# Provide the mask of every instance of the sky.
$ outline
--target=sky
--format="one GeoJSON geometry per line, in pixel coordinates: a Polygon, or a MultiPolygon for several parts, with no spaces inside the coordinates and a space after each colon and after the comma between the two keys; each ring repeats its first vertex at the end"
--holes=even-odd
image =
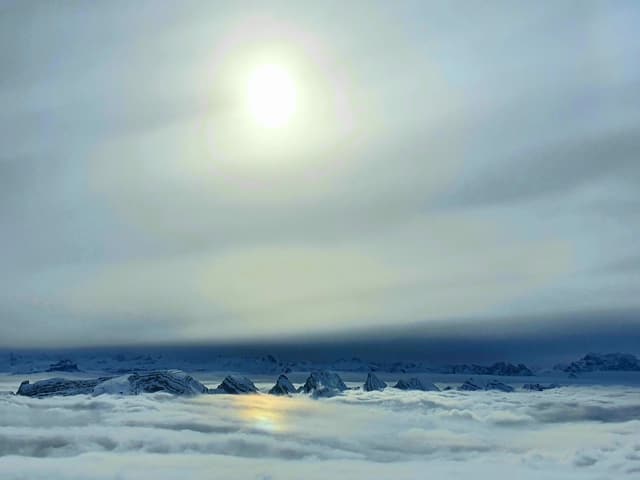
{"type": "Polygon", "coordinates": [[[570,316],[567,328],[578,329],[583,315],[600,333],[616,327],[608,319],[622,311],[629,332],[640,332],[640,327],[640,175],[640,7],[635,1],[447,2],[198,2],[113,1],[89,2],[0,1],[0,347],[41,347],[180,342],[251,342],[309,336],[341,339],[347,332],[427,329],[431,325],[455,333],[460,324],[509,332],[544,330],[570,316]],[[247,105],[247,85],[263,64],[284,69],[295,89],[296,109],[286,123],[274,129],[256,121],[247,105]]]}

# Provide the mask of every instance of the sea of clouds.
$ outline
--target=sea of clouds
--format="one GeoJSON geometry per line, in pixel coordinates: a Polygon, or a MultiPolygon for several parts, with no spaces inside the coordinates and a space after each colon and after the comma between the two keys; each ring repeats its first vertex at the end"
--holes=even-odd
{"type": "Polygon", "coordinates": [[[391,389],[381,392],[349,391],[343,396],[318,401],[302,396],[283,398],[261,394],[245,396],[214,395],[180,398],[161,393],[126,397],[101,395],[31,399],[0,392],[0,479],[139,479],[208,478],[261,480],[390,478],[397,479],[447,478],[589,479],[636,478],[640,475],[640,389],[636,387],[573,387],[541,392],[408,392],[391,389]]]}

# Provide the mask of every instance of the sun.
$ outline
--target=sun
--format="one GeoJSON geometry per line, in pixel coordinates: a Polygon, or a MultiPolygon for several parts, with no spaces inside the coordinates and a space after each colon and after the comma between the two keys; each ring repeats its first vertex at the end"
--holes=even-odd
{"type": "Polygon", "coordinates": [[[287,124],[296,111],[297,93],[294,82],[286,69],[276,64],[266,64],[255,69],[249,77],[247,84],[247,97],[248,107],[255,121],[264,128],[278,128],[287,124]]]}

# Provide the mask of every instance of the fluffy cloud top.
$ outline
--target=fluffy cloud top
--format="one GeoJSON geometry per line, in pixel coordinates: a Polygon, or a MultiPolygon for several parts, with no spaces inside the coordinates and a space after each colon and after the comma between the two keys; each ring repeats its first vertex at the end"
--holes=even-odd
{"type": "Polygon", "coordinates": [[[640,405],[637,387],[568,387],[538,393],[462,392],[407,392],[391,389],[381,392],[350,391],[344,396],[317,401],[305,397],[237,396],[221,395],[177,398],[162,394],[127,397],[104,396],[34,399],[0,395],[0,472],[3,478],[55,479],[104,478],[204,478],[281,479],[312,478],[421,478],[425,475],[503,478],[506,470],[514,477],[527,479],[630,478],[640,470],[640,405]]]}

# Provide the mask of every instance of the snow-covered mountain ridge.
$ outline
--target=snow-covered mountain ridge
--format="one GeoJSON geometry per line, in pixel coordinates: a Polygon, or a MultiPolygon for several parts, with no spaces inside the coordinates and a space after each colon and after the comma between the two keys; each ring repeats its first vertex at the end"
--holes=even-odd
{"type": "MultiPolygon", "coordinates": [[[[0,355],[0,371],[12,375],[25,375],[49,372],[80,373],[97,377],[114,377],[136,373],[177,369],[193,373],[204,372],[232,372],[239,375],[273,375],[319,371],[390,374],[415,374],[523,377],[541,374],[549,370],[535,370],[521,363],[497,362],[490,365],[460,364],[439,367],[423,362],[372,362],[358,358],[342,359],[331,362],[291,361],[278,359],[272,355],[245,357],[202,356],[195,358],[166,354],[142,355],[115,353],[75,353],[66,354],[44,353],[12,353],[0,355]]],[[[627,371],[640,372],[640,360],[632,354],[615,353],[601,354],[590,353],[576,361],[556,366],[555,370],[574,376],[588,372],[627,371]]]]}
{"type": "Polygon", "coordinates": [[[192,372],[205,371],[233,372],[249,374],[271,374],[319,371],[407,373],[429,373],[513,376],[525,376],[534,374],[526,365],[497,362],[489,366],[470,364],[463,364],[438,367],[426,362],[406,361],[382,362],[372,362],[355,357],[326,362],[296,361],[281,360],[272,355],[253,357],[230,357],[214,356],[194,359],[165,354],[147,355],[121,354],[22,354],[10,353],[6,355],[0,355],[0,371],[12,374],[25,374],[45,372],[98,372],[114,376],[135,372],[179,369],[192,372]]]}
{"type": "Polygon", "coordinates": [[[557,365],[556,369],[572,373],[579,373],[599,371],[640,371],[640,360],[635,356],[631,354],[617,353],[600,354],[596,353],[589,353],[579,360],[566,365],[557,365]]]}
{"type": "MultiPolygon", "coordinates": [[[[164,392],[175,395],[222,394],[240,395],[261,393],[249,378],[231,375],[227,375],[216,388],[209,388],[183,371],[171,370],[136,373],[112,377],[102,377],[90,379],[75,379],[57,377],[37,381],[31,384],[29,380],[22,381],[15,395],[40,398],[55,396],[88,395],[136,395],[148,393],[164,392]]],[[[360,390],[364,392],[382,391],[388,387],[387,383],[379,379],[374,372],[369,372],[362,386],[348,387],[337,373],[326,371],[315,371],[310,373],[303,384],[296,388],[285,374],[280,375],[268,393],[272,395],[282,395],[307,394],[314,398],[334,397],[350,390],[360,390]]],[[[408,391],[440,392],[442,390],[434,384],[416,377],[400,378],[392,388],[397,390],[408,391]]],[[[461,391],[494,390],[505,392],[513,392],[516,388],[492,378],[480,385],[470,378],[456,389],[461,391]]],[[[522,389],[529,391],[543,391],[558,385],[525,384],[522,389]]],[[[453,390],[449,385],[444,390],[453,390]]]]}

